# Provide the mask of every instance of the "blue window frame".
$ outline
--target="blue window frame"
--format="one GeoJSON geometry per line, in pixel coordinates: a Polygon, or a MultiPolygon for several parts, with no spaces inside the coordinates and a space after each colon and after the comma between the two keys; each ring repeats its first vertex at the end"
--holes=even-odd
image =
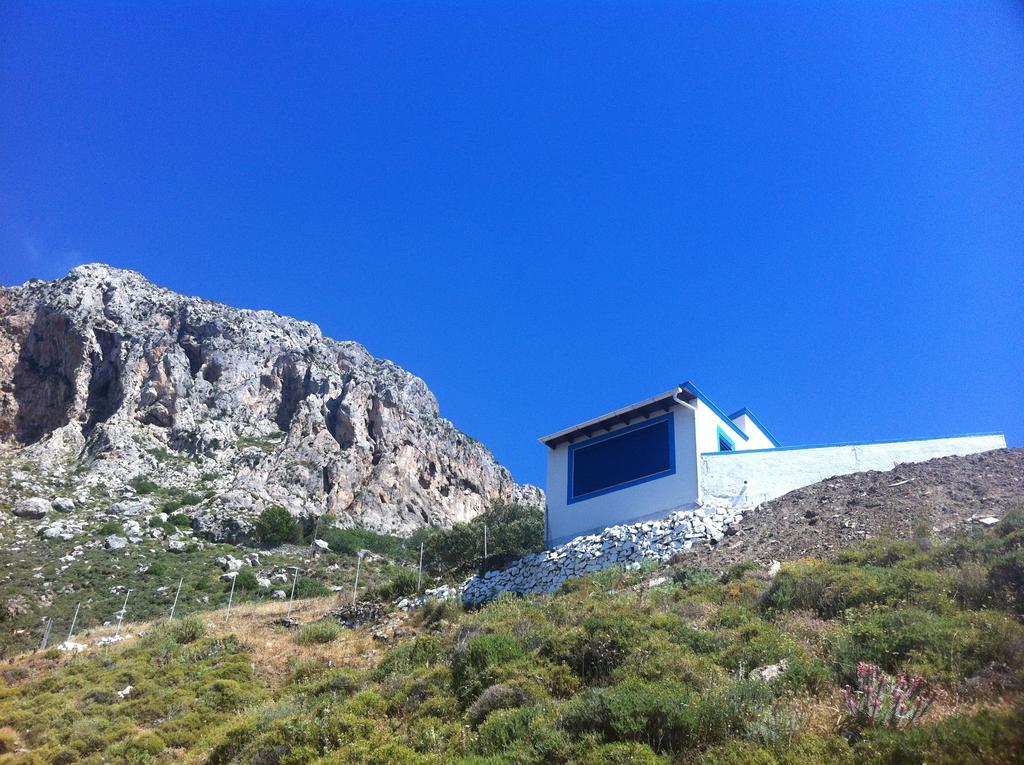
{"type": "Polygon", "coordinates": [[[733,451],[735,450],[735,442],[725,433],[721,427],[717,427],[718,443],[718,451],[722,452],[733,451]]]}
{"type": "Polygon", "coordinates": [[[568,504],[574,503],[657,479],[675,473],[674,427],[673,412],[570,445],[568,455],[568,504]]]}

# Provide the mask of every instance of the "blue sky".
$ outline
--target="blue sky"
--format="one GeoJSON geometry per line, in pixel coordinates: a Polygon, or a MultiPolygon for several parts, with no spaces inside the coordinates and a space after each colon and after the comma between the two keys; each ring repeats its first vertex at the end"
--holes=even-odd
{"type": "Polygon", "coordinates": [[[693,379],[726,411],[749,405],[786,445],[1002,430],[1014,446],[1024,443],[1024,11],[1019,3],[511,3],[220,3],[23,3],[0,4],[0,283],[57,277],[79,262],[100,261],[139,270],[159,284],[239,306],[270,309],[319,323],[330,336],[357,340],[426,379],[455,424],[488,444],[520,480],[544,483],[544,453],[536,437],[693,379]]]}

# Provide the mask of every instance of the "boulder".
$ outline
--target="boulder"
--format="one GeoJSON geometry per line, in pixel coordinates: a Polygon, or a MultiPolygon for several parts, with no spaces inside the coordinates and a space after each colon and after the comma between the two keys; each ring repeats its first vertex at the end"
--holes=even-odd
{"type": "Polygon", "coordinates": [[[20,500],[15,504],[12,511],[15,516],[28,519],[42,519],[53,509],[51,503],[43,497],[32,497],[20,500]]]}
{"type": "Polygon", "coordinates": [[[72,512],[75,508],[75,503],[72,499],[64,497],[57,497],[52,500],[52,507],[59,512],[65,513],[72,512]]]}
{"type": "Polygon", "coordinates": [[[126,547],[128,543],[128,539],[122,536],[114,535],[110,535],[104,541],[104,547],[110,550],[117,550],[126,547]]]}

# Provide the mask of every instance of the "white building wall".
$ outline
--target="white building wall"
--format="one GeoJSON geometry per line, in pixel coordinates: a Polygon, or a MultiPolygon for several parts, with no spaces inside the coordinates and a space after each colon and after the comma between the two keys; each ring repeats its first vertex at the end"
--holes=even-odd
{"type": "MultiPolygon", "coordinates": [[[[547,482],[546,486],[548,539],[549,544],[557,544],[578,535],[602,529],[608,526],[644,519],[664,516],[673,510],[693,506],[698,498],[698,454],[695,441],[695,424],[693,411],[681,405],[672,408],[675,444],[675,473],[667,476],[570,504],[568,502],[568,458],[569,444],[564,443],[548,451],[547,482]]],[[[603,432],[613,432],[627,426],[622,425],[603,432]]],[[[635,424],[644,420],[638,417],[629,424],[635,424]]]]}
{"type": "MultiPolygon", "coordinates": [[[[739,426],[719,414],[702,400],[696,399],[690,402],[697,410],[697,440],[699,453],[710,452],[717,452],[719,447],[718,434],[719,426],[733,442],[737,451],[752,448],[750,440],[746,440],[733,428],[739,426]]],[[[767,446],[773,446],[768,441],[767,446]]]]}
{"type": "Polygon", "coordinates": [[[977,453],[1007,447],[1003,434],[978,435],[890,442],[813,447],[782,447],[761,451],[722,452],[703,450],[700,460],[702,495],[705,501],[729,503],[733,505],[751,505],[775,498],[795,489],[838,475],[870,470],[890,470],[900,463],[925,461],[936,457],[977,453]]]}
{"type": "Polygon", "coordinates": [[[761,429],[757,426],[753,420],[744,413],[731,420],[738,427],[747,435],[749,440],[744,443],[743,449],[762,449],[773,448],[775,445],[761,429]]]}

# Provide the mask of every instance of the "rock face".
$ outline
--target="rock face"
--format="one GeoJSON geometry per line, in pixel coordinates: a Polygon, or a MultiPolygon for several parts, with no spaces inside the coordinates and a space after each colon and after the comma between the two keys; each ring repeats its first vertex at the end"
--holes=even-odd
{"type": "Polygon", "coordinates": [[[16,449],[48,471],[77,470],[76,481],[110,492],[149,481],[164,487],[188,487],[204,496],[201,503],[187,508],[197,529],[220,540],[245,536],[257,514],[269,504],[280,504],[299,517],[334,514],[340,523],[392,533],[468,520],[496,500],[542,503],[541,490],[517,484],[483,445],[465,435],[439,415],[438,403],[423,381],[390,362],[372,357],[359,343],[327,339],[315,325],[263,311],[242,310],[160,289],[137,273],[94,264],[78,267],[60,280],[0,289],[0,442],[5,450],[16,449]]]}

